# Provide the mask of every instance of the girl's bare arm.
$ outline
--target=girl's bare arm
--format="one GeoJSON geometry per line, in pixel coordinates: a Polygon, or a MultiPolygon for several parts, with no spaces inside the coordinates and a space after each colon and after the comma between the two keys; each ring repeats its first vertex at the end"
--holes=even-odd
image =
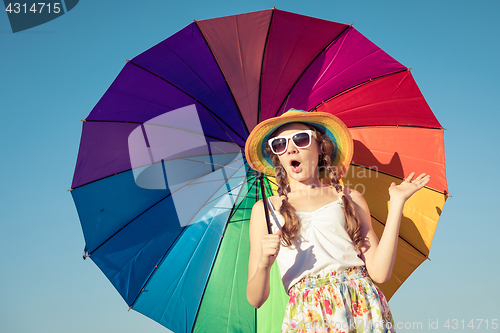
{"type": "Polygon", "coordinates": [[[414,172],[399,185],[392,183],[389,190],[391,199],[387,218],[384,230],[380,242],[373,230],[369,209],[362,195],[356,191],[350,190],[349,194],[355,205],[355,207],[361,220],[362,232],[363,236],[367,238],[367,246],[363,251],[363,256],[368,272],[373,280],[378,283],[385,283],[390,279],[394,265],[397,249],[400,224],[404,205],[407,199],[417,191],[425,186],[430,179],[429,175],[422,174],[413,181],[410,180],[414,177],[414,172]]]}
{"type": "Polygon", "coordinates": [[[276,234],[268,234],[265,218],[264,207],[262,200],[254,205],[251,216],[249,229],[250,243],[250,250],[248,274],[247,294],[247,298],[250,304],[258,309],[268,298],[270,291],[270,271],[278,253],[280,245],[280,231],[276,234]]]}

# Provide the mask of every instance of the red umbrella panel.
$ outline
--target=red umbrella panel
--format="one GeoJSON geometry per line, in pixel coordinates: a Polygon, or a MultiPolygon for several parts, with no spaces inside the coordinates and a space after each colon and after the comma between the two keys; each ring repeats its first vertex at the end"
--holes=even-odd
{"type": "MultiPolygon", "coordinates": [[[[129,61],[83,123],[82,137],[71,190],[78,211],[85,239],[85,255],[95,262],[129,306],[176,332],[226,331],[231,332],[279,331],[288,297],[281,282],[279,268],[272,267],[271,296],[259,310],[254,309],[246,299],[249,248],[248,229],[251,207],[261,198],[257,175],[249,168],[244,155],[244,145],[249,132],[261,121],[281,114],[288,108],[328,112],[336,115],[348,125],[355,141],[354,160],[343,183],[363,192],[371,211],[374,228],[380,237],[387,214],[389,183],[400,181],[412,171],[429,173],[433,176],[427,187],[409,200],[404,210],[396,265],[392,279],[381,287],[388,298],[428,255],[434,232],[447,195],[444,155],[443,130],[422,96],[409,70],[375,45],[351,26],[278,10],[267,10],[195,22],[129,61]]],[[[275,193],[275,179],[266,178],[268,195],[275,193]]]]}

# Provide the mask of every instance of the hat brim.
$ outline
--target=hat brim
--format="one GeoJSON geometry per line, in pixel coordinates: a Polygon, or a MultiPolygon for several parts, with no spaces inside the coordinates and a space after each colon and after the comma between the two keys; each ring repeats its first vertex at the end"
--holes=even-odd
{"type": "Polygon", "coordinates": [[[289,123],[300,122],[312,125],[318,128],[328,135],[335,147],[332,153],[332,166],[336,168],[339,179],[346,173],[352,159],[353,151],[353,141],[349,130],[345,124],[337,117],[331,114],[323,112],[309,112],[292,109],[278,117],[268,119],[258,124],[251,132],[246,142],[245,149],[246,160],[252,169],[270,176],[275,176],[275,170],[270,157],[265,152],[265,148],[272,133],[281,126],[289,123]]]}

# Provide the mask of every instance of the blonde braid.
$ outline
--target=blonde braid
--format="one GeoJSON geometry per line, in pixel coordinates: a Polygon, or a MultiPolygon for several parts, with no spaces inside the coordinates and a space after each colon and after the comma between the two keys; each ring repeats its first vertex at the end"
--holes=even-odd
{"type": "Polygon", "coordinates": [[[328,169],[331,182],[331,186],[333,186],[341,197],[343,202],[343,207],[346,218],[347,226],[347,232],[354,244],[356,250],[358,251],[365,246],[365,240],[362,235],[361,224],[356,210],[351,200],[345,195],[342,187],[339,182],[335,168],[329,165],[327,169],[328,169]]]}
{"type": "MultiPolygon", "coordinates": [[[[280,214],[284,217],[285,222],[281,229],[282,233],[281,241],[282,245],[286,247],[291,246],[293,240],[297,238],[299,233],[299,221],[295,212],[295,208],[289,203],[287,194],[290,190],[286,171],[279,161],[279,158],[275,155],[271,153],[270,155],[276,171],[276,179],[278,186],[278,193],[280,197],[283,197],[282,203],[279,210],[280,214]]],[[[266,150],[271,151],[267,147],[266,150]]]]}

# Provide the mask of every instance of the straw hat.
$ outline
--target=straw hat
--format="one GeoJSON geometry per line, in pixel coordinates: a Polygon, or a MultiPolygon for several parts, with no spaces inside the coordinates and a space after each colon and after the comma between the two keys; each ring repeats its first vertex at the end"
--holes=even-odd
{"type": "Polygon", "coordinates": [[[264,150],[271,135],[275,130],[281,126],[289,123],[298,122],[309,124],[314,126],[324,133],[326,133],[335,145],[331,156],[332,162],[332,166],[337,168],[339,179],[343,176],[351,162],[353,153],[353,141],[348,128],[340,119],[331,114],[323,112],[308,112],[300,110],[291,109],[280,116],[268,119],[258,124],[251,132],[246,142],[245,149],[245,153],[247,161],[252,169],[271,176],[275,176],[275,169],[270,158],[264,150]]]}

